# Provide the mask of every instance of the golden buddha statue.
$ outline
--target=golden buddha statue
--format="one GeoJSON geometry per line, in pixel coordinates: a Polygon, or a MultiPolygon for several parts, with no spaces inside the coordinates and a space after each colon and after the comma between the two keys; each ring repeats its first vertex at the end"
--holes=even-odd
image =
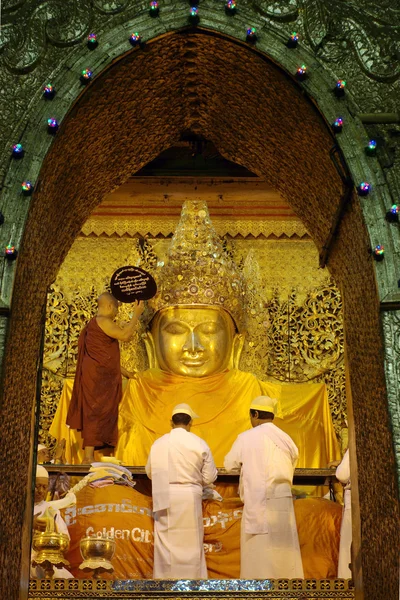
{"type": "Polygon", "coordinates": [[[184,202],[179,223],[171,242],[167,259],[155,274],[158,285],[157,295],[149,303],[149,328],[145,340],[150,368],[129,381],[120,406],[119,437],[116,456],[129,465],[142,465],[146,463],[151,444],[170,429],[171,408],[178,402],[188,402],[200,417],[195,421],[192,431],[207,441],[213,453],[217,466],[221,467],[225,456],[238,434],[250,427],[249,405],[257,395],[267,395],[281,398],[281,412],[275,423],[295,439],[300,451],[299,467],[325,467],[331,457],[340,454],[330,415],[325,384],[284,385],[259,380],[253,374],[241,371],[239,365],[245,337],[246,313],[246,295],[243,277],[232,260],[224,250],[221,241],[213,228],[205,201],[192,201],[184,202]]]}
{"type": "MultiPolygon", "coordinates": [[[[191,200],[184,203],[180,220],[170,244],[167,259],[159,264],[154,275],[157,281],[158,289],[156,296],[150,300],[144,317],[149,325],[144,338],[150,367],[128,381],[120,406],[119,417],[119,440],[115,455],[127,465],[140,466],[146,464],[151,445],[159,437],[169,431],[172,407],[181,402],[189,403],[199,416],[191,430],[210,445],[217,466],[222,467],[224,458],[238,434],[250,427],[249,408],[251,401],[260,394],[280,398],[281,414],[274,422],[292,437],[299,448],[299,467],[323,468],[331,461],[340,458],[340,451],[332,424],[325,384],[300,384],[290,385],[258,380],[253,374],[241,371],[239,365],[246,332],[246,295],[244,278],[224,248],[210,220],[207,206],[204,201],[191,200]]],[[[67,441],[66,455],[68,462],[80,462],[81,446],[78,433],[65,428],[66,402],[61,402],[50,432],[57,438],[65,437],[67,441]]]]}

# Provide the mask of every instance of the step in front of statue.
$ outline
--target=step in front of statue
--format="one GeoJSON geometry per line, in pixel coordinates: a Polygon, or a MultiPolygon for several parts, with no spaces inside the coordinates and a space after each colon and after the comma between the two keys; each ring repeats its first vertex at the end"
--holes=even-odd
{"type": "MultiPolygon", "coordinates": [[[[328,485],[335,480],[335,469],[323,468],[325,469],[297,468],[294,473],[293,485],[309,485],[313,486],[320,485],[328,485]]],[[[45,463],[44,466],[49,473],[66,473],[71,475],[84,476],[89,473],[90,465],[70,465],[45,463]]],[[[239,473],[228,473],[224,468],[218,468],[218,481],[235,482],[239,480],[239,473]]],[[[135,467],[125,466],[131,472],[134,479],[148,479],[144,467],[135,467]]]]}
{"type": "Polygon", "coordinates": [[[116,600],[132,598],[139,598],[149,600],[162,597],[175,598],[218,598],[219,600],[239,598],[256,598],[305,600],[330,599],[354,600],[354,588],[351,580],[337,579],[325,579],[321,580],[313,579],[239,580],[135,580],[69,579],[31,579],[29,589],[29,599],[46,600],[68,600],[72,599],[89,600],[97,599],[106,600],[116,600]]]}

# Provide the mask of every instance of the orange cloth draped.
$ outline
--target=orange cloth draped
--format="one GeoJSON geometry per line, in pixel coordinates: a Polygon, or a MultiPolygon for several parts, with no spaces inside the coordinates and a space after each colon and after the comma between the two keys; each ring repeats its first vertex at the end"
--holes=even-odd
{"type": "MultiPolygon", "coordinates": [[[[78,568],[82,560],[79,548],[80,539],[87,535],[106,533],[115,537],[116,551],[113,559],[114,573],[101,575],[102,577],[116,579],[135,579],[152,578],[153,552],[153,523],[151,498],[137,491],[121,486],[115,485],[100,489],[87,487],[77,494],[77,506],[65,510],[64,515],[71,537],[70,549],[65,557],[72,563],[70,569],[75,577],[84,578],[89,576],[78,568]]],[[[294,501],[305,578],[336,578],[342,507],[330,501],[321,499],[303,499],[294,501]]],[[[203,502],[204,540],[209,579],[238,578],[240,566],[240,525],[243,505],[239,499],[231,495],[236,491],[231,485],[217,484],[217,489],[224,498],[224,502],[209,501],[203,502]]]]}
{"type": "Polygon", "coordinates": [[[338,570],[339,547],[340,539],[340,529],[343,508],[340,504],[321,498],[309,498],[294,501],[294,504],[299,540],[305,578],[336,578],[338,570]]]}
{"type": "Polygon", "coordinates": [[[115,446],[118,439],[118,408],[122,394],[122,383],[120,365],[119,341],[110,337],[99,327],[95,316],[86,325],[79,336],[77,366],[75,380],[70,404],[67,415],[66,423],[73,429],[81,431],[84,445],[98,447],[115,446]]]}
{"type": "Polygon", "coordinates": [[[115,537],[116,549],[112,562],[114,569],[114,574],[104,573],[100,574],[102,578],[122,579],[133,579],[152,578],[153,562],[153,529],[152,506],[151,498],[125,486],[112,485],[104,488],[92,488],[87,486],[77,493],[77,505],[63,510],[63,516],[66,523],[71,537],[70,544],[66,557],[70,564],[69,568],[74,577],[81,578],[87,578],[88,574],[78,568],[83,560],[80,551],[80,540],[86,536],[99,535],[115,537]]]}
{"type": "MultiPolygon", "coordinates": [[[[119,440],[115,455],[127,465],[141,466],[146,464],[151,445],[156,439],[170,430],[170,419],[173,406],[181,402],[187,402],[201,418],[194,421],[192,432],[203,438],[210,446],[217,466],[222,468],[224,458],[239,433],[250,427],[249,408],[251,401],[258,395],[280,396],[283,419],[275,419],[276,425],[289,434],[299,448],[298,467],[317,468],[326,467],[329,461],[340,460],[340,450],[333,427],[325,384],[278,384],[260,381],[252,374],[236,370],[232,370],[206,378],[186,378],[166,373],[156,369],[150,369],[128,381],[119,410],[119,440]]],[[[79,437],[65,426],[65,416],[70,395],[71,382],[66,380],[58,408],[49,433],[58,439],[67,438],[66,459],[70,463],[80,463],[79,437]]]]}

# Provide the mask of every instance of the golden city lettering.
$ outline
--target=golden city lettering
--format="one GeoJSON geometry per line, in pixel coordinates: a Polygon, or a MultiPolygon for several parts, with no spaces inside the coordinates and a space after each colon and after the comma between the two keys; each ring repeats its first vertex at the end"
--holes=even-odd
{"type": "Polygon", "coordinates": [[[144,543],[152,543],[153,533],[149,530],[136,527],[132,529],[117,529],[112,526],[109,530],[105,527],[97,531],[91,526],[86,529],[85,535],[88,537],[109,538],[109,539],[122,540],[144,543]]]}

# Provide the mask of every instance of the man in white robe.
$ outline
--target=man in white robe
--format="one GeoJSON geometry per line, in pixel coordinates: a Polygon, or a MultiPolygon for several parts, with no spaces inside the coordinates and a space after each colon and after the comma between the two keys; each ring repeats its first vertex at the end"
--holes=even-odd
{"type": "Polygon", "coordinates": [[[55,460],[51,461],[50,452],[48,448],[43,444],[38,444],[37,451],[37,464],[41,464],[55,462],[53,461],[55,460]]]}
{"type": "MultiPolygon", "coordinates": [[[[49,490],[50,500],[57,500],[66,495],[71,487],[70,482],[70,476],[66,473],[57,472],[59,473],[53,473],[49,475],[48,490],[49,490]]],[[[37,451],[37,464],[41,465],[46,464],[65,464],[65,452],[66,440],[62,439],[57,445],[55,451],[54,457],[52,460],[49,449],[43,444],[38,444],[37,451]]]]}
{"type": "Polygon", "coordinates": [[[245,579],[304,578],[291,490],[294,471],[298,456],[298,450],[291,438],[272,423],[279,402],[267,396],[259,396],[251,403],[250,412],[251,429],[240,434],[225,459],[224,466],[228,472],[240,470],[240,495],[244,505],[241,528],[241,561],[240,578],[245,579]]]}
{"type": "Polygon", "coordinates": [[[350,461],[349,450],[347,449],[341,461],[336,470],[336,477],[344,486],[344,503],[340,533],[339,559],[338,564],[338,578],[350,579],[352,575],[350,568],[351,558],[352,528],[351,503],[350,461]]]}
{"type": "Polygon", "coordinates": [[[207,571],[204,550],[204,532],[202,510],[202,498],[203,488],[213,483],[217,477],[217,470],[210,450],[205,441],[190,432],[193,418],[198,418],[189,405],[180,403],[172,411],[171,432],[161,437],[152,445],[145,472],[152,480],[152,486],[154,521],[154,564],[153,575],[154,579],[207,579],[207,571]]]}
{"type": "MultiPolygon", "coordinates": [[[[49,475],[46,469],[42,465],[37,465],[36,470],[36,474],[34,498],[33,529],[35,530],[37,526],[37,519],[41,517],[45,512],[47,508],[51,507],[54,514],[55,524],[55,528],[58,533],[63,533],[70,539],[68,528],[58,509],[53,507],[46,499],[48,493],[49,475]]],[[[64,579],[73,578],[73,575],[64,567],[58,568],[53,566],[54,578],[60,578],[64,579]]],[[[30,578],[45,578],[45,573],[41,566],[31,566],[30,578]]],[[[31,555],[31,563],[36,558],[37,554],[33,549],[31,555]]]]}

